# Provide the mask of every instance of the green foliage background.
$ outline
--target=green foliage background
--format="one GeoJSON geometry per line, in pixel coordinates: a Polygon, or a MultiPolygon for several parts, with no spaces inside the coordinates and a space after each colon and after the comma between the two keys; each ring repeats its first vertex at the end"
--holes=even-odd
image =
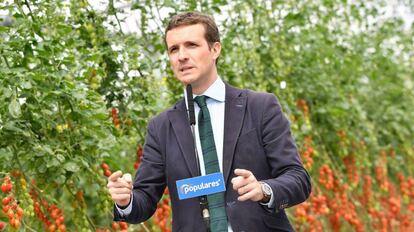
{"type": "MultiPolygon", "coordinates": [[[[219,74],[226,81],[238,87],[275,93],[292,123],[292,129],[299,147],[303,147],[305,137],[312,136],[315,151],[314,163],[309,170],[316,186],[320,165],[327,164],[334,168],[342,181],[347,183],[346,170],[342,159],[351,153],[355,155],[357,167],[364,175],[373,175],[381,151],[394,151],[394,156],[386,157],[388,177],[396,183],[396,173],[401,172],[406,176],[414,176],[414,34],[414,24],[404,28],[404,21],[399,17],[383,18],[385,1],[346,1],[340,0],[275,1],[255,0],[237,1],[215,0],[190,1],[142,0],[130,2],[134,13],[139,15],[139,34],[127,34],[119,27],[125,18],[124,9],[116,8],[113,1],[109,1],[104,10],[97,10],[86,1],[15,1],[0,2],[0,9],[10,17],[10,24],[3,20],[0,31],[0,179],[14,170],[20,170],[28,186],[23,185],[19,178],[13,179],[15,196],[25,211],[22,229],[32,228],[39,230],[43,229],[41,222],[34,217],[32,203],[27,188],[36,188],[42,198],[63,208],[67,229],[87,231],[110,227],[112,204],[106,189],[106,180],[99,165],[105,161],[114,170],[134,171],[132,166],[137,146],[143,144],[147,122],[151,116],[164,109],[181,97],[182,89],[172,75],[164,49],[163,28],[170,15],[183,11],[197,10],[212,14],[218,21],[222,36],[223,52],[219,61],[219,74]],[[117,108],[121,123],[119,128],[114,127],[110,114],[112,107],[117,108]],[[310,113],[306,116],[297,104],[300,99],[305,100],[310,113]],[[347,144],[342,146],[337,131],[345,131],[347,144]],[[75,196],[80,190],[84,193],[85,205],[75,196]],[[363,142],[363,148],[356,150],[352,142],[363,142]],[[32,179],[36,179],[36,185],[31,184],[32,179]]],[[[413,12],[414,6],[409,1],[405,6],[413,12]]],[[[0,212],[0,220],[6,221],[8,217],[0,212]]],[[[156,225],[149,223],[150,230],[158,230],[156,225]]],[[[360,186],[354,186],[350,191],[360,191],[360,186]]],[[[293,211],[288,211],[293,220],[293,211]]]]}

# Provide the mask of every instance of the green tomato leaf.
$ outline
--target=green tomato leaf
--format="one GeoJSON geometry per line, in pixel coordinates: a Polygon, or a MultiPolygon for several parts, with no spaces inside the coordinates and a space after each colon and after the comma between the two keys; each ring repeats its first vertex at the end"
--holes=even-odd
{"type": "Polygon", "coordinates": [[[66,158],[62,155],[60,154],[59,153],[56,157],[58,161],[63,162],[65,159],[66,158]]]}
{"type": "Polygon", "coordinates": [[[12,96],[12,90],[11,90],[8,88],[4,88],[3,93],[3,97],[6,98],[10,98],[8,97],[12,96]]]}
{"type": "Polygon", "coordinates": [[[32,84],[28,81],[24,81],[26,82],[21,83],[21,87],[25,89],[31,89],[32,88],[32,84]]]}
{"type": "Polygon", "coordinates": [[[15,122],[14,121],[10,121],[6,123],[3,128],[6,130],[12,131],[14,132],[21,133],[22,131],[21,129],[15,126],[15,122]]]}
{"type": "Polygon", "coordinates": [[[72,162],[69,162],[65,164],[64,167],[67,171],[74,172],[80,171],[79,170],[80,168],[79,167],[76,163],[72,162]]]}
{"type": "Polygon", "coordinates": [[[10,115],[14,118],[19,118],[21,115],[21,110],[19,102],[15,99],[13,99],[9,105],[8,108],[10,115]]]}
{"type": "Polygon", "coordinates": [[[59,166],[60,163],[59,162],[57,159],[53,158],[54,159],[49,160],[46,165],[47,168],[59,166]]]}
{"type": "Polygon", "coordinates": [[[65,182],[66,178],[64,175],[60,175],[56,177],[55,180],[57,184],[63,184],[65,182]]]}

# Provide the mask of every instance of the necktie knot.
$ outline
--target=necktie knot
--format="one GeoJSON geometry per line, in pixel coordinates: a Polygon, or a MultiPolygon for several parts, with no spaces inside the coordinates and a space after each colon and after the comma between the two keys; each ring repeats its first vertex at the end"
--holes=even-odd
{"type": "Polygon", "coordinates": [[[207,106],[206,101],[206,99],[207,97],[203,95],[199,96],[198,96],[194,98],[195,102],[197,103],[200,108],[206,107],[207,106]]]}

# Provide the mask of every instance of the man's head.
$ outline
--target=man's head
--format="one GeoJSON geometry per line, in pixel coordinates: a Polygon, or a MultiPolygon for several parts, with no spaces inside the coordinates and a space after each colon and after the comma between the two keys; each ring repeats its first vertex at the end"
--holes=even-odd
{"type": "Polygon", "coordinates": [[[184,84],[192,84],[194,93],[202,93],[216,80],[217,76],[216,62],[220,54],[221,48],[219,35],[217,27],[213,19],[209,16],[195,12],[190,12],[177,15],[172,18],[166,29],[165,36],[165,41],[171,66],[175,75],[180,82],[184,84]]]}
{"type": "Polygon", "coordinates": [[[178,14],[171,18],[165,31],[164,36],[164,41],[168,48],[166,38],[167,32],[173,29],[178,27],[199,24],[203,25],[205,29],[205,34],[204,36],[210,48],[216,42],[220,42],[220,38],[219,31],[216,24],[214,20],[211,16],[198,12],[188,12],[184,13],[178,14]]]}

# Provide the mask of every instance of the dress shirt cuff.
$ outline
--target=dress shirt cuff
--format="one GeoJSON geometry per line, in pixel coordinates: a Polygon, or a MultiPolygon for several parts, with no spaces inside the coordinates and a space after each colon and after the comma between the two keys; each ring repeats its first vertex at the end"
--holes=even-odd
{"type": "Polygon", "coordinates": [[[115,203],[115,206],[121,216],[123,217],[127,216],[131,213],[132,209],[133,194],[131,194],[131,198],[129,203],[126,207],[126,208],[123,209],[115,203]]]}
{"type": "Polygon", "coordinates": [[[271,197],[269,201],[270,202],[264,203],[260,203],[261,205],[266,206],[269,208],[271,208],[271,206],[273,203],[274,199],[274,195],[273,190],[270,186],[270,185],[264,182],[262,183],[270,187],[271,191],[271,197]]]}

